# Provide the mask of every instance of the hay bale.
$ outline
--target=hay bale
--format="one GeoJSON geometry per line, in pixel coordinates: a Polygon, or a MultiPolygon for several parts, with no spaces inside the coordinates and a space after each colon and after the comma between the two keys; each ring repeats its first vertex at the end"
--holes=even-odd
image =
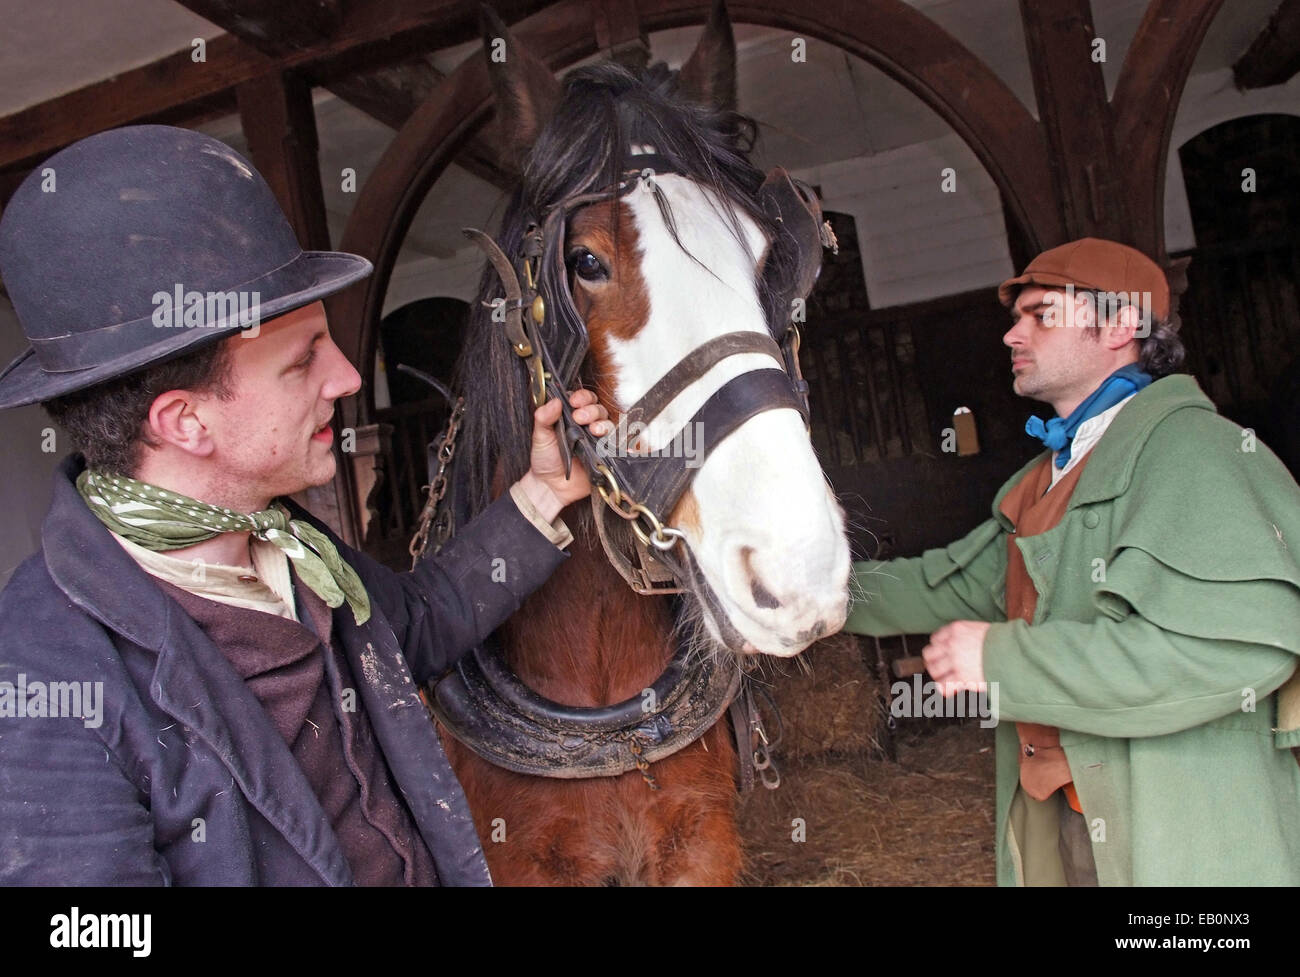
{"type": "Polygon", "coordinates": [[[784,765],[780,790],[755,790],[741,807],[739,824],[746,851],[745,885],[992,885],[995,881],[994,833],[995,811],[994,731],[969,722],[931,730],[905,725],[897,734],[899,763],[830,755],[784,765]],[[796,817],[803,829],[797,840],[793,832],[796,817]]]}
{"type": "MultiPolygon", "coordinates": [[[[777,705],[784,724],[784,737],[774,754],[779,765],[782,758],[798,760],[827,754],[883,756],[888,735],[887,718],[879,693],[879,682],[865,663],[858,637],[842,632],[816,643],[794,661],[774,660],[760,679],[777,705]]],[[[768,722],[769,736],[774,724],[768,722]]]]}

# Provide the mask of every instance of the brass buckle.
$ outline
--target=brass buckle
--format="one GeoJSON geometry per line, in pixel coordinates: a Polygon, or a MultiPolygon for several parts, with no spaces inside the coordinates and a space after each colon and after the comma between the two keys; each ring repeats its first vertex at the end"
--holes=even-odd
{"type": "Polygon", "coordinates": [[[652,580],[645,568],[637,566],[631,568],[640,583],[632,587],[635,593],[648,596],[656,596],[677,594],[686,592],[685,588],[667,583],[659,584],[652,580]]]}

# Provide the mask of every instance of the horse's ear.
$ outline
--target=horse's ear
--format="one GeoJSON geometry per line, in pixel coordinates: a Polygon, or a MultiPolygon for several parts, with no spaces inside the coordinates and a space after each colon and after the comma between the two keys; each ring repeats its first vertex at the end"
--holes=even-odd
{"type": "Polygon", "coordinates": [[[708,105],[719,110],[734,111],[737,105],[736,78],[736,48],[731,24],[724,0],[714,0],[709,19],[694,51],[681,68],[678,79],[679,93],[689,100],[708,105]]]}
{"type": "Polygon", "coordinates": [[[483,4],[481,8],[481,23],[489,74],[496,98],[498,125],[507,142],[507,148],[516,163],[521,165],[558,104],[562,93],[561,85],[547,66],[519,43],[493,9],[483,4]]]}

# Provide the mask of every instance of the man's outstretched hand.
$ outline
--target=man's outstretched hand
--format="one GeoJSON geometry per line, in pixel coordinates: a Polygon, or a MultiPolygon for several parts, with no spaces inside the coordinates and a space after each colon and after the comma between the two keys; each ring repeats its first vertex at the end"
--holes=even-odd
{"type": "MultiPolygon", "coordinates": [[[[561,402],[554,397],[535,410],[530,469],[520,480],[520,485],[544,518],[552,522],[564,507],[590,495],[591,484],[586,471],[576,456],[573,460],[571,476],[566,479],[562,454],[554,429],[561,413],[561,402]]],[[[613,430],[607,409],[598,404],[595,391],[581,389],[570,394],[569,400],[575,421],[585,426],[592,435],[601,437],[613,430]]]]}
{"type": "Polygon", "coordinates": [[[986,689],[983,666],[983,643],[990,623],[977,621],[955,621],[936,630],[922,652],[927,671],[946,696],[965,691],[982,691],[986,689]]]}

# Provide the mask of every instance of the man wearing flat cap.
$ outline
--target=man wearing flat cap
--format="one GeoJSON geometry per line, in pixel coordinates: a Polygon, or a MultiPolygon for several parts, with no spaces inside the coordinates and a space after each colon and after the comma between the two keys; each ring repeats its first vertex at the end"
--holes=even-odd
{"type": "MultiPolygon", "coordinates": [[[[568,531],[557,515],[591,489],[579,465],[568,479],[554,435],[558,400],[536,410],[531,470],[442,549],[409,574],[395,574],[347,546],[286,496],[329,481],[335,473],[331,421],[336,400],[358,392],[361,377],[332,341],[320,299],[371,273],[370,262],[351,254],[302,251],[268,187],[247,161],[218,140],[171,126],[136,126],[94,135],[56,154],[20,186],[0,219],[0,272],[31,347],[0,373],[0,409],[41,402],[82,449],[58,468],[40,551],[22,564],[0,596],[0,884],[490,884],[468,807],[417,691],[502,623],[567,557],[568,531]]],[[[590,391],[571,395],[577,421],[602,435],[609,425],[590,391]]]]}
{"type": "Polygon", "coordinates": [[[1013,320],[1005,335],[1016,394],[1051,405],[1055,418],[1031,418],[1025,429],[1048,449],[1005,482],[993,501],[991,517],[963,539],[915,558],[854,565],[860,594],[845,629],[870,635],[933,632],[923,654],[928,672],[948,693],[988,689],[997,709],[996,852],[999,884],[1074,885],[1300,884],[1300,691],[1300,490],[1270,449],[1219,415],[1191,377],[1177,374],[1183,351],[1171,320],[1169,288],[1162,270],[1141,252],[1114,242],[1085,238],[1045,252],[998,291],[1013,320]]]}

